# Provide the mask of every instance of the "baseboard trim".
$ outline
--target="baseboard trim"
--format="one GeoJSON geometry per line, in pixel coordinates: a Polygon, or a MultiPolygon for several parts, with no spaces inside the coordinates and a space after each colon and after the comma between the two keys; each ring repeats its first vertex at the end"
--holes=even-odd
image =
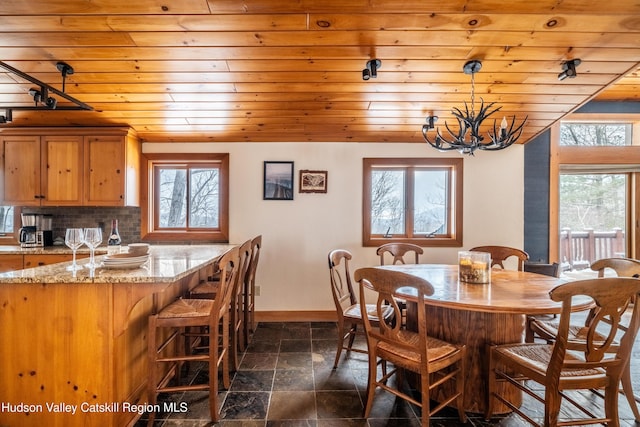
{"type": "Polygon", "coordinates": [[[255,316],[257,322],[296,322],[325,321],[329,321],[333,322],[337,321],[337,313],[334,311],[256,311],[255,316]]]}

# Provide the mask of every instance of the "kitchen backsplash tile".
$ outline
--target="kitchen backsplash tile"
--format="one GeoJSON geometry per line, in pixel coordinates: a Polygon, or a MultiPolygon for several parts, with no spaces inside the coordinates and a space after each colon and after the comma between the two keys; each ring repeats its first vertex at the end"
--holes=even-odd
{"type": "Polygon", "coordinates": [[[140,207],[46,207],[41,208],[22,208],[24,213],[52,214],[53,235],[54,239],[58,236],[64,238],[65,229],[75,227],[94,227],[101,226],[103,229],[103,244],[106,244],[106,240],[111,228],[111,223],[113,219],[117,219],[119,232],[122,240],[123,245],[140,241],[141,230],[140,217],[140,207]]]}

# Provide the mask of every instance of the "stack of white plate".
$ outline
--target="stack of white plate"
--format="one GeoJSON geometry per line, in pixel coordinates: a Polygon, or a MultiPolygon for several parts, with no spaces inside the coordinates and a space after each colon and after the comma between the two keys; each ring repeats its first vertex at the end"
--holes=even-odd
{"type": "Polygon", "coordinates": [[[120,269],[128,269],[137,268],[146,262],[149,258],[149,254],[139,255],[133,255],[125,253],[118,254],[108,255],[103,259],[103,265],[105,268],[120,269]]]}

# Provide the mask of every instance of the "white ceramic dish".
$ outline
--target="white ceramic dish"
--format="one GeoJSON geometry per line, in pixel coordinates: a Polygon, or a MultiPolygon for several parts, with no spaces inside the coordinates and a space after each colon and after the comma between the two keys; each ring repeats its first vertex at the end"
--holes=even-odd
{"type": "Polygon", "coordinates": [[[106,268],[135,268],[139,267],[143,264],[148,261],[149,257],[148,255],[133,256],[125,253],[126,254],[119,254],[107,255],[103,260],[102,266],[106,268]]]}
{"type": "Polygon", "coordinates": [[[139,263],[141,262],[135,262],[137,263],[121,264],[104,264],[101,266],[107,269],[133,269],[140,268],[145,262],[139,263]]]}
{"type": "Polygon", "coordinates": [[[138,255],[147,254],[149,250],[149,244],[145,243],[132,243],[128,245],[128,253],[134,255],[138,255]]]}
{"type": "Polygon", "coordinates": [[[114,262],[125,262],[137,260],[148,259],[149,255],[147,254],[136,254],[120,253],[116,254],[106,255],[104,259],[105,261],[114,262]]]}

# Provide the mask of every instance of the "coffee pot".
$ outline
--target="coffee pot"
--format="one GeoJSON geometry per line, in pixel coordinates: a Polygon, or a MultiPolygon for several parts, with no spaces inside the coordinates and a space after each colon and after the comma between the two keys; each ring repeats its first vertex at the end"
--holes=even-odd
{"type": "Polygon", "coordinates": [[[19,229],[18,234],[20,245],[27,248],[40,247],[46,246],[45,232],[49,238],[51,237],[51,231],[46,232],[41,229],[43,215],[31,213],[22,213],[21,215],[22,227],[19,229]]]}

